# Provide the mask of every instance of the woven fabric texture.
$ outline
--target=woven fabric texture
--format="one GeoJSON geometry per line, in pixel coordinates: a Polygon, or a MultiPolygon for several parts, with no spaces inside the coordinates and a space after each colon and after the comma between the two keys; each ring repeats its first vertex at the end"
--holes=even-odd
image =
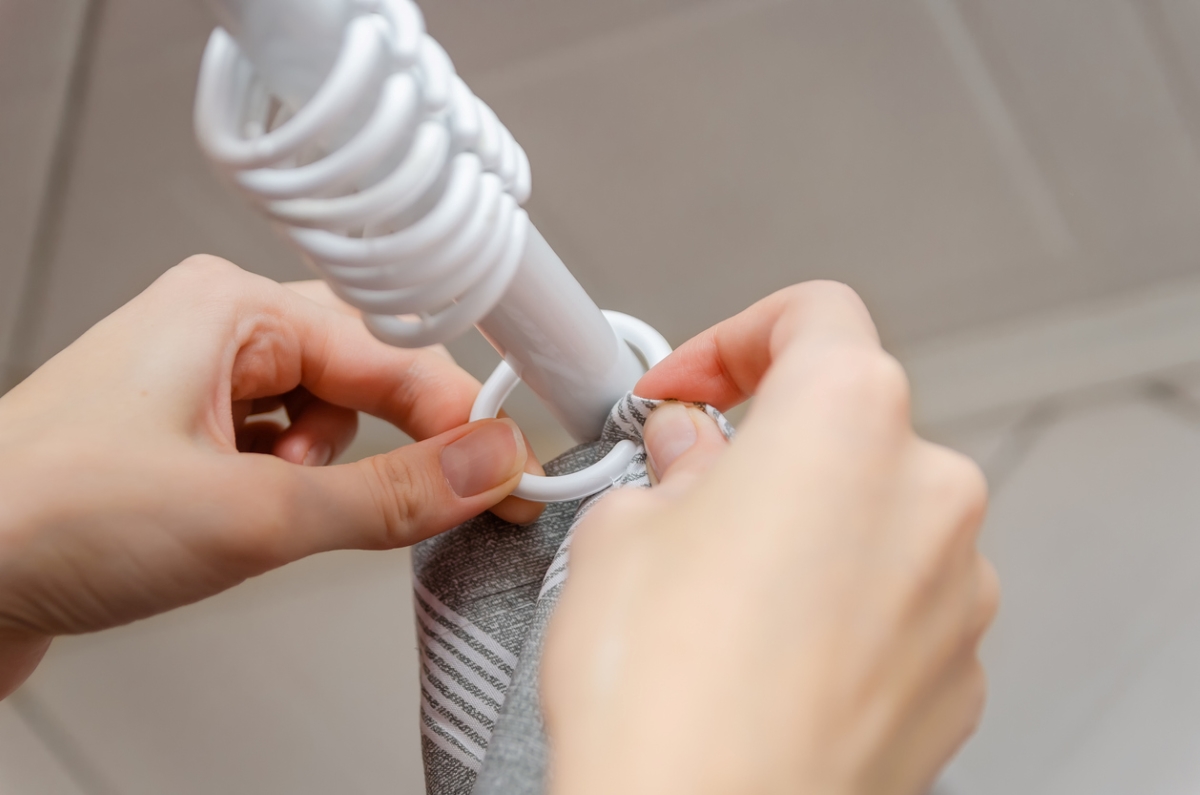
{"type": "MultiPolygon", "coordinates": [[[[608,491],[580,501],[549,505],[538,521],[525,527],[507,523],[488,513],[417,546],[414,551],[414,599],[421,656],[422,740],[427,790],[432,795],[536,795],[544,791],[548,751],[538,699],[539,668],[546,628],[566,580],[572,531],[584,514],[608,491]]],[[[603,458],[620,440],[630,439],[639,445],[636,456],[612,488],[650,487],[642,436],[646,419],[662,402],[628,395],[613,408],[599,441],[576,447],[545,466],[549,476],[577,471],[603,458]]],[[[733,428],[717,410],[702,405],[728,439],[733,437],[733,428]]]]}

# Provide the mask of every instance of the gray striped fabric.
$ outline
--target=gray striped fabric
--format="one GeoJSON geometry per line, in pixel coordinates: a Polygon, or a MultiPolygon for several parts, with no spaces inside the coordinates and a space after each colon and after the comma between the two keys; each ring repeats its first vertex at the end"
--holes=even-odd
{"type": "MultiPolygon", "coordinates": [[[[548,755],[538,700],[538,673],[545,630],[566,579],[571,530],[602,494],[580,501],[550,505],[538,521],[522,528],[486,514],[417,546],[414,551],[414,598],[421,655],[422,739],[427,788],[430,795],[530,795],[543,792],[548,755]]],[[[547,474],[558,475],[576,471],[601,459],[619,440],[630,439],[640,444],[636,457],[613,487],[649,487],[642,436],[645,419],[660,403],[629,395],[615,406],[599,441],[575,448],[546,466],[547,474]]],[[[734,428],[712,407],[701,406],[730,439],[734,428]]]]}

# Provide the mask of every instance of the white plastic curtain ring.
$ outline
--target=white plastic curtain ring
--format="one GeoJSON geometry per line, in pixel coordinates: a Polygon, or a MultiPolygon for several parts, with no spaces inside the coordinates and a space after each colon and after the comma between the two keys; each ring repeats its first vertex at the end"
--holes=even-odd
{"type": "MultiPolygon", "coordinates": [[[[525,473],[513,495],[523,499],[538,502],[560,502],[580,499],[607,489],[624,472],[636,454],[637,444],[623,439],[600,461],[580,471],[561,476],[539,476],[525,473]]],[[[648,367],[653,367],[671,353],[671,346],[654,328],[632,316],[606,310],[603,314],[620,339],[632,346],[644,359],[648,367]]],[[[503,404],[521,379],[507,362],[501,362],[483,386],[473,406],[470,418],[471,422],[497,416],[503,404]]]]}
{"type": "MultiPolygon", "coordinates": [[[[213,33],[203,59],[195,104],[195,131],[202,148],[283,231],[342,299],[363,311],[367,327],[384,342],[401,347],[421,347],[450,340],[486,317],[502,298],[519,270],[531,225],[521,205],[530,196],[531,180],[528,158],[506,127],[457,75],[447,53],[426,33],[420,11],[411,0],[361,0],[343,32],[340,53],[321,86],[294,114],[272,129],[268,119],[270,90],[231,34],[219,28],[213,33]],[[309,150],[325,152],[314,162],[294,158],[309,150]],[[372,227],[390,228],[386,234],[358,234],[372,227]],[[423,199],[438,201],[419,212],[423,199]],[[343,141],[328,152],[329,139],[343,141]]],[[[243,16],[249,0],[224,0],[234,18],[243,16]]],[[[272,46],[274,56],[289,39],[284,30],[272,46]]],[[[285,53],[289,62],[303,62],[302,53],[285,53]]]]}

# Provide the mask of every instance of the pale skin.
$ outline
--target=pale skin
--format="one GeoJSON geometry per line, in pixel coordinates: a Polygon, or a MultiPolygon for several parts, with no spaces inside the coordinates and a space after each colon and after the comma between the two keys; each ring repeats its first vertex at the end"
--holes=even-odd
{"type": "MultiPolygon", "coordinates": [[[[728,407],[758,396],[736,441],[727,444],[704,414],[673,403],[651,415],[646,441],[659,485],[648,492],[612,494],[586,519],[572,547],[571,577],[551,629],[542,681],[556,792],[825,793],[832,795],[918,795],[979,720],[985,689],[976,649],[998,603],[995,575],[974,546],[987,495],[982,479],[970,461],[919,439],[911,430],[903,372],[883,351],[862,302],[845,286],[814,282],[779,292],[688,343],[643,379],[637,393],[728,407]]],[[[532,521],[540,508],[509,497],[523,471],[541,471],[515,425],[504,419],[465,424],[479,384],[438,350],[404,351],[378,343],[319,283],[280,286],[211,257],[184,262],[0,399],[0,697],[27,678],[55,636],[104,630],[199,600],[299,558],[332,549],[386,549],[413,544],[489,509],[512,521],[532,521]],[[353,439],[358,410],[387,419],[419,441],[358,463],[327,466],[353,439]],[[287,429],[253,417],[282,404],[291,415],[287,429]]]]}
{"type": "Polygon", "coordinates": [[[685,344],[638,384],[637,393],[730,407],[755,394],[755,403],[731,445],[697,409],[657,411],[647,425],[648,448],[661,484],[653,490],[611,494],[582,524],[572,547],[571,576],[551,626],[543,672],[544,706],[555,753],[553,787],[555,793],[796,793],[830,795],[919,795],[979,722],[986,691],[977,647],[998,606],[996,573],[975,547],[986,504],[986,485],[977,467],[965,457],[920,439],[911,428],[907,383],[900,365],[883,351],[868,313],[856,295],[842,284],[810,283],[783,290],[685,344]]]}

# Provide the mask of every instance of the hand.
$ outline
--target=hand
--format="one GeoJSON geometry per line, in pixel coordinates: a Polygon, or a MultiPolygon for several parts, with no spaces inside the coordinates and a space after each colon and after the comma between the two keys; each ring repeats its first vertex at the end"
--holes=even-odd
{"type": "Polygon", "coordinates": [[[214,258],[200,256],[169,271],[138,297],[89,331],[0,400],[0,698],[32,671],[53,636],[108,628],[202,599],[265,571],[311,554],[339,548],[384,549],[412,544],[493,507],[512,521],[532,521],[541,507],[506,499],[525,468],[541,472],[511,420],[489,420],[465,426],[479,384],[442,352],[394,349],[371,338],[358,317],[317,282],[287,288],[214,258]],[[321,469],[345,449],[356,431],[357,410],[382,417],[422,442],[360,462],[321,469]],[[287,429],[252,416],[285,405],[291,420],[287,429]]]}
{"type": "Polygon", "coordinates": [[[559,793],[810,793],[824,795],[919,795],[974,727],[981,712],[986,687],[976,648],[997,607],[996,574],[975,548],[987,496],[981,473],[967,459],[917,438],[910,425],[907,385],[901,367],[881,350],[874,327],[859,299],[843,285],[810,283],[779,292],[686,344],[642,379],[636,391],[645,397],[707,402],[724,409],[757,395],[737,438],[728,445],[703,413],[678,406],[656,410],[646,428],[647,448],[662,485],[649,491],[621,491],[603,499],[579,528],[571,550],[571,575],[548,636],[542,686],[553,760],[552,790],[559,793]]]}

